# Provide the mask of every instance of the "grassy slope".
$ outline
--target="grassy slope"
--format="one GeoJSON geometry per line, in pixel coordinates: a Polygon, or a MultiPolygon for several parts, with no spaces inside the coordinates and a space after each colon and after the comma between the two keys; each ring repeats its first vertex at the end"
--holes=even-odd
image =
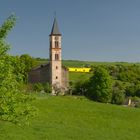
{"type": "Polygon", "coordinates": [[[40,97],[34,103],[39,109],[39,114],[37,118],[32,121],[30,126],[23,127],[19,127],[9,123],[5,122],[0,122],[0,139],[3,140],[61,140],[140,140],[140,109],[123,107],[107,104],[102,104],[93,102],[88,100],[84,98],[70,97],[40,97]]]}
{"type": "Polygon", "coordinates": [[[69,72],[69,81],[73,82],[74,83],[78,82],[79,81],[84,81],[89,79],[92,75],[92,73],[79,73],[75,72],[77,73],[73,72],[69,72]]]}

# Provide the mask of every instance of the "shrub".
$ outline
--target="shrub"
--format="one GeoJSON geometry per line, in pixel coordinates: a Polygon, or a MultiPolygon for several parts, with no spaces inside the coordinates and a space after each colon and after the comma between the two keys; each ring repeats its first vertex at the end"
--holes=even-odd
{"type": "Polygon", "coordinates": [[[33,84],[33,90],[37,92],[41,92],[42,91],[47,93],[51,93],[52,91],[52,89],[49,83],[42,83],[44,84],[40,83],[37,83],[33,84]]]}
{"type": "Polygon", "coordinates": [[[140,108],[140,98],[135,96],[131,98],[133,103],[134,103],[134,106],[138,108],[140,108]]]}
{"type": "Polygon", "coordinates": [[[74,86],[72,94],[75,95],[86,95],[87,89],[87,82],[85,81],[86,82],[80,81],[78,81],[78,82],[74,84],[74,86]]]}
{"type": "Polygon", "coordinates": [[[37,92],[44,91],[44,88],[42,84],[40,83],[37,83],[33,84],[33,90],[37,92]]]}
{"type": "Polygon", "coordinates": [[[52,88],[50,84],[48,83],[44,83],[43,86],[45,92],[47,93],[51,93],[52,92],[52,88]]]}

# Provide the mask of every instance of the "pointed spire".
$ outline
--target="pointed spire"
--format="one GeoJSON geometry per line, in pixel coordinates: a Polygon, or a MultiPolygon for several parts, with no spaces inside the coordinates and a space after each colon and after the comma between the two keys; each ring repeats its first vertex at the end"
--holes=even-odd
{"type": "Polygon", "coordinates": [[[51,31],[51,35],[61,35],[61,32],[60,34],[59,30],[56,18],[54,18],[53,26],[51,31]]]}

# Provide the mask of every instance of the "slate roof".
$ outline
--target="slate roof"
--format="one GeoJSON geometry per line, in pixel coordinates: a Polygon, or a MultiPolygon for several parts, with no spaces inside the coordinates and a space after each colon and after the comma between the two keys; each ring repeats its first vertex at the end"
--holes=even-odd
{"type": "Polygon", "coordinates": [[[61,35],[61,32],[60,34],[59,30],[56,18],[54,18],[53,26],[52,27],[51,34],[49,35],[61,35]]]}

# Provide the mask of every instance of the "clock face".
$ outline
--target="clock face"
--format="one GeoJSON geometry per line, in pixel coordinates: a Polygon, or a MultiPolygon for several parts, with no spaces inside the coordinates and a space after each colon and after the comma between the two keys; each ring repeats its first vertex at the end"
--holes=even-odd
{"type": "Polygon", "coordinates": [[[57,41],[58,40],[58,36],[55,36],[55,40],[57,41]]]}

